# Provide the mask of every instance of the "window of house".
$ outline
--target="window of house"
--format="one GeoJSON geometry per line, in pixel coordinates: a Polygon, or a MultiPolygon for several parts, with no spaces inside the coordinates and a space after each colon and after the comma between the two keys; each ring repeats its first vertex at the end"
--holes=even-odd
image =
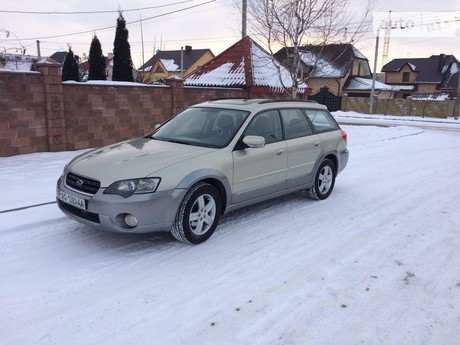
{"type": "Polygon", "coordinates": [[[405,82],[409,82],[410,76],[410,72],[403,72],[402,81],[405,82]]]}
{"type": "Polygon", "coordinates": [[[353,65],[353,69],[352,74],[357,76],[360,75],[360,63],[358,61],[354,61],[353,65]]]}

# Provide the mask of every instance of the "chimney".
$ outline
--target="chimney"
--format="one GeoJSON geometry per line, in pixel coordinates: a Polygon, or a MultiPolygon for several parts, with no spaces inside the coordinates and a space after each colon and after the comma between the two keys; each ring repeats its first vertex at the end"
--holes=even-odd
{"type": "Polygon", "coordinates": [[[186,45],[185,48],[186,53],[190,53],[192,50],[192,46],[186,45]]]}
{"type": "Polygon", "coordinates": [[[446,59],[446,55],[444,54],[440,54],[439,56],[438,69],[438,73],[443,73],[443,70],[445,65],[446,59]]]}

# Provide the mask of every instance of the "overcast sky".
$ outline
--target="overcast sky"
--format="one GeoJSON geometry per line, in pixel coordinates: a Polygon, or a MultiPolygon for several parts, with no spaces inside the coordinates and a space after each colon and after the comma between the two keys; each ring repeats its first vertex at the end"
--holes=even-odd
{"type": "MultiPolygon", "coordinates": [[[[24,0],[20,1],[0,0],[0,51],[14,53],[18,48],[25,47],[27,54],[37,55],[36,40],[40,40],[41,56],[48,56],[57,51],[67,51],[69,43],[76,55],[88,54],[90,43],[95,32],[101,42],[104,55],[112,51],[118,8],[122,9],[128,26],[133,61],[136,67],[140,67],[144,58],[146,62],[154,54],[155,49],[174,50],[190,44],[193,48],[210,48],[216,55],[241,38],[241,19],[235,5],[238,0],[116,0],[93,1],[85,0],[24,0]],[[142,17],[142,36],[141,27],[139,22],[142,17]],[[97,13],[77,13],[77,12],[99,12],[97,13]],[[144,56],[142,52],[142,40],[144,49],[144,56]],[[10,31],[9,38],[5,32],[10,31]]],[[[460,29],[457,21],[455,37],[434,37],[390,38],[389,60],[398,57],[428,57],[434,54],[453,54],[460,60],[460,29]]],[[[380,0],[375,10],[381,12],[432,12],[436,11],[449,12],[460,11],[460,2],[456,0],[435,1],[431,0],[380,0]]],[[[367,56],[373,66],[375,39],[374,33],[370,32],[356,43],[356,47],[367,56]]],[[[359,12],[359,8],[366,0],[351,0],[355,6],[355,11],[359,12]]],[[[380,40],[379,65],[381,64],[381,55],[384,40],[380,40]]],[[[257,41],[259,37],[252,37],[257,41]]]]}

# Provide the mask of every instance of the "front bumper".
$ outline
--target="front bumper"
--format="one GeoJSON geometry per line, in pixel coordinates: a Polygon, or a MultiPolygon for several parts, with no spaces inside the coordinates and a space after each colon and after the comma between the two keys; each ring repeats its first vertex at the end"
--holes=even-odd
{"type": "Polygon", "coordinates": [[[187,190],[185,189],[176,189],[152,193],[135,195],[125,198],[119,195],[103,194],[105,188],[100,188],[95,195],[90,195],[79,192],[67,186],[62,176],[57,183],[57,188],[70,195],[85,200],[86,210],[83,210],[57,199],[58,206],[66,215],[75,220],[86,225],[105,231],[120,232],[141,233],[165,231],[170,231],[175,219],[180,204],[187,190]],[[124,221],[125,215],[133,215],[138,220],[138,224],[134,227],[128,226],[124,221]]]}

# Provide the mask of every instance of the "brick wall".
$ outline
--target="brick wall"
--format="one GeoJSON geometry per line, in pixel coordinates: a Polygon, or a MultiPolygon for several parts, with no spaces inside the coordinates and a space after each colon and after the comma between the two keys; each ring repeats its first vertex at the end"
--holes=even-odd
{"type": "Polygon", "coordinates": [[[47,123],[45,113],[45,92],[43,84],[43,77],[39,72],[21,73],[14,72],[10,73],[0,72],[0,156],[7,156],[48,150],[47,133],[47,123]]]}
{"type": "Polygon", "coordinates": [[[108,84],[61,82],[61,66],[46,63],[34,65],[35,72],[0,72],[0,157],[37,152],[50,152],[82,149],[102,146],[149,133],[156,124],[163,122],[173,115],[191,105],[215,98],[236,97],[248,97],[248,92],[240,89],[206,88],[184,87],[182,80],[169,79],[166,86],[156,86],[133,84],[108,84]]]}
{"type": "Polygon", "coordinates": [[[93,147],[98,147],[110,144],[133,137],[146,135],[154,128],[155,124],[165,121],[172,113],[170,97],[171,91],[170,87],[160,87],[102,86],[80,83],[64,83],[63,88],[65,115],[65,126],[66,150],[75,150],[93,147]]]}

